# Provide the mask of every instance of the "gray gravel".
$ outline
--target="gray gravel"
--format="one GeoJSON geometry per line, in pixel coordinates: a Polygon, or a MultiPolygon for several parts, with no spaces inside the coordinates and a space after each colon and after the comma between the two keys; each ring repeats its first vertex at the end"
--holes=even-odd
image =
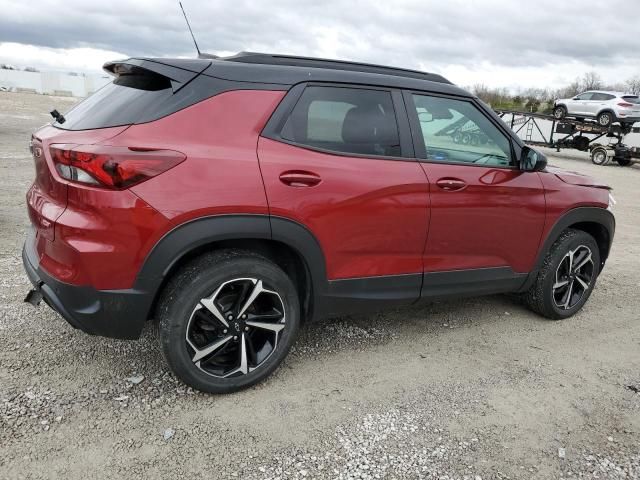
{"type": "Polygon", "coordinates": [[[21,267],[20,250],[28,222],[23,199],[34,172],[26,147],[30,130],[47,121],[49,106],[65,110],[70,99],[0,92],[0,338],[0,478],[155,478],[195,476],[199,478],[456,479],[640,479],[640,288],[640,168],[595,167],[582,154],[552,159],[552,164],[598,176],[615,187],[618,228],[613,254],[588,305],[576,318],[554,323],[538,318],[508,296],[458,300],[378,314],[346,317],[304,327],[291,355],[269,380],[252,389],[228,396],[205,395],[184,386],[169,371],[148,331],[138,343],[97,338],[75,331],[45,305],[37,309],[21,302],[29,286],[21,267]]]}

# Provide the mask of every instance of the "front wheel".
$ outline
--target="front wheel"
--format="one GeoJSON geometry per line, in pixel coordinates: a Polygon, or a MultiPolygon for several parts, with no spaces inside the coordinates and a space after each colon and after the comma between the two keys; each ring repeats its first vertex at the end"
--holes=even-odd
{"type": "Polygon", "coordinates": [[[600,261],[598,246],[594,238],[585,232],[580,230],[568,229],[556,240],[547,255],[534,283],[525,296],[526,302],[532,310],[549,319],[562,319],[570,317],[580,310],[589,298],[594,287],[599,273],[600,261]]]}
{"type": "Polygon", "coordinates": [[[564,118],[567,114],[567,110],[565,106],[559,105],[554,108],[553,113],[554,117],[559,120],[564,118]]]}
{"type": "Polygon", "coordinates": [[[193,388],[209,393],[226,393],[242,389],[258,383],[274,371],[286,356],[295,339],[300,321],[299,303],[296,290],[290,278],[276,265],[264,257],[246,252],[231,250],[222,250],[201,256],[187,265],[171,280],[160,300],[158,310],[158,329],[160,344],[170,368],[177,377],[193,388]]]}

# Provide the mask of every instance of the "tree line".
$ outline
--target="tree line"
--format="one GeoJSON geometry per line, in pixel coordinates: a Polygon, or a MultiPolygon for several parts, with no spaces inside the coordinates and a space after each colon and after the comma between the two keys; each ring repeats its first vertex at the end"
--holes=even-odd
{"type": "Polygon", "coordinates": [[[495,109],[514,110],[523,110],[531,112],[550,113],[553,107],[554,100],[560,98],[569,98],[588,90],[597,90],[620,91],[633,94],[640,95],[640,74],[632,77],[623,82],[612,84],[605,83],[597,72],[588,72],[564,87],[558,89],[540,88],[529,88],[518,90],[514,93],[506,88],[494,88],[481,84],[474,85],[469,89],[481,99],[495,109]]]}

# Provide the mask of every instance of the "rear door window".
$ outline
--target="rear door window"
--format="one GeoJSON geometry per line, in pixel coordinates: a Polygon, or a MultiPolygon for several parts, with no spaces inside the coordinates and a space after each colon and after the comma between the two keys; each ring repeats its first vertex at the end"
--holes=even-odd
{"type": "Polygon", "coordinates": [[[280,135],[284,139],[303,146],[342,153],[373,156],[389,156],[396,157],[401,155],[401,151],[397,120],[390,91],[358,88],[319,86],[310,86],[305,89],[286,122],[280,135]]]}
{"type": "Polygon", "coordinates": [[[610,94],[602,93],[594,93],[592,97],[592,100],[596,100],[605,101],[611,100],[615,98],[615,96],[610,94]]]}

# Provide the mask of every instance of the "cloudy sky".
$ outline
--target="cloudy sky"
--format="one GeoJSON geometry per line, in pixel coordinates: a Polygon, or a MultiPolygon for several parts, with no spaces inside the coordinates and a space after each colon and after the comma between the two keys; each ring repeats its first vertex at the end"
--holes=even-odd
{"type": "MultiPolygon", "coordinates": [[[[250,1],[241,0],[215,1],[182,0],[202,51],[225,55],[244,50],[274,52],[362,61],[420,69],[440,73],[459,85],[485,84],[490,86],[523,87],[560,87],[587,71],[596,71],[608,82],[619,82],[640,73],[640,0],[585,0],[578,2],[551,0],[468,0],[318,1],[314,0],[250,1]]],[[[176,0],[111,0],[107,2],[84,0],[0,0],[0,62],[49,70],[99,71],[105,61],[128,56],[194,56],[194,48],[176,0]]]]}

